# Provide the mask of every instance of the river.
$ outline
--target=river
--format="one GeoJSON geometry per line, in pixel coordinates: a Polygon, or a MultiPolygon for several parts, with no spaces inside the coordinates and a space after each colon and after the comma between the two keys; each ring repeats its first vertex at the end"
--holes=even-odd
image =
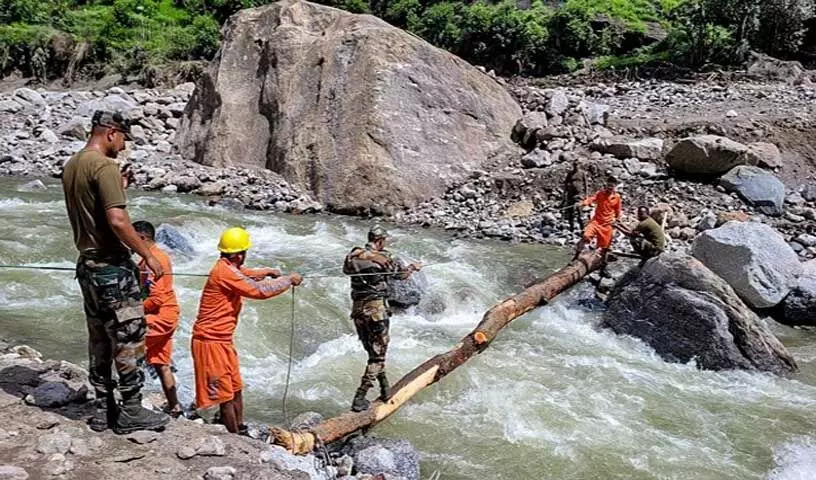
{"type": "MultiPolygon", "coordinates": [[[[443,479],[816,479],[816,334],[776,326],[777,333],[800,363],[801,371],[790,380],[754,373],[698,371],[694,366],[664,363],[645,344],[598,329],[599,314],[583,307],[578,298],[588,295],[584,286],[552,303],[512,323],[489,349],[417,397],[373,432],[379,435],[410,440],[421,451],[423,479],[438,471],[443,479]]],[[[393,250],[431,265],[425,269],[436,310],[417,309],[393,318],[388,367],[392,382],[434,354],[447,350],[478,323],[486,308],[537,276],[543,276],[565,264],[569,253],[549,247],[457,240],[440,232],[394,228],[393,250]]],[[[251,232],[254,245],[247,264],[273,266],[305,273],[338,273],[344,254],[364,239],[367,223],[346,217],[274,215],[206,207],[198,197],[131,193],[131,218],[175,225],[193,242],[195,254],[173,257],[178,272],[207,272],[217,257],[215,246],[219,232],[231,225],[243,225],[251,232]]],[[[328,416],[342,412],[349,405],[366,360],[349,319],[348,279],[339,278],[307,278],[296,297],[294,365],[288,404],[290,412],[316,411],[328,416]]],[[[37,348],[49,356],[86,365],[86,337],[79,290],[70,272],[0,270],[0,337],[37,348]]],[[[20,179],[0,179],[0,263],[72,267],[76,257],[58,183],[51,181],[45,191],[23,192],[20,179]]],[[[251,420],[282,423],[281,403],[289,348],[291,295],[287,294],[265,302],[246,301],[236,337],[246,387],[245,400],[251,420]]],[[[175,281],[183,315],[174,353],[183,398],[190,400],[192,379],[189,339],[203,278],[178,277],[175,281]]]]}

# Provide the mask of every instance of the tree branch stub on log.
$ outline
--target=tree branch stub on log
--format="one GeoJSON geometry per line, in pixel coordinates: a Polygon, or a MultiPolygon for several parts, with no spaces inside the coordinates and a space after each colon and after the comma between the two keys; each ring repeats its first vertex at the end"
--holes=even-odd
{"type": "Polygon", "coordinates": [[[478,353],[482,352],[510,322],[541,305],[545,305],[560,293],[576,284],[588,274],[602,266],[604,258],[595,251],[583,255],[552,275],[492,307],[484,316],[478,326],[449,351],[432,357],[400,379],[391,389],[389,400],[374,402],[368,410],[361,412],[347,412],[324,421],[309,430],[290,431],[272,427],[273,443],[279,445],[296,454],[309,454],[318,442],[330,443],[357,431],[370,428],[392,415],[411,398],[424,388],[435,383],[478,353]]]}

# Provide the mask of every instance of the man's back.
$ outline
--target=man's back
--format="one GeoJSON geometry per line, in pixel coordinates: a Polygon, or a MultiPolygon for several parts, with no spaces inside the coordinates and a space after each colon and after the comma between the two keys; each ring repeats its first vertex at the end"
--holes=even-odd
{"type": "Polygon", "coordinates": [[[666,241],[664,232],[658,223],[653,218],[649,217],[642,221],[641,221],[635,229],[636,232],[641,234],[647,240],[660,250],[665,249],[666,241]]]}
{"type": "Polygon", "coordinates": [[[343,272],[348,275],[356,275],[351,277],[352,300],[370,300],[388,297],[389,290],[387,273],[398,271],[389,252],[383,250],[378,251],[369,244],[364,248],[354,248],[345,258],[343,272]],[[384,275],[376,275],[380,272],[384,275]]]}
{"type": "Polygon", "coordinates": [[[62,180],[67,211],[74,235],[74,243],[80,252],[95,250],[106,254],[127,252],[127,250],[109,226],[106,216],[106,209],[126,206],[126,199],[118,166],[116,162],[96,150],[82,150],[71,158],[65,165],[62,180]]]}

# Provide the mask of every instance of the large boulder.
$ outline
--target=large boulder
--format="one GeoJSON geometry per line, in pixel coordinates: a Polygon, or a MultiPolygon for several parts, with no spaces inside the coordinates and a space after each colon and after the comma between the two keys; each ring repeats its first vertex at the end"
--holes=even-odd
{"type": "Polygon", "coordinates": [[[729,192],[735,192],[748,204],[755,207],[759,211],[768,215],[779,216],[784,213],[785,187],[783,183],[772,174],[758,167],[750,166],[737,166],[719,179],[719,183],[729,192]]]}
{"type": "Polygon", "coordinates": [[[364,474],[377,475],[383,474],[407,480],[420,480],[419,453],[407,440],[395,440],[365,436],[359,436],[352,439],[343,446],[341,453],[348,455],[354,459],[354,465],[357,471],[364,474]]]}
{"type": "Polygon", "coordinates": [[[623,159],[634,158],[642,160],[659,160],[662,156],[664,141],[658,138],[649,138],[633,140],[622,138],[603,138],[592,144],[592,148],[602,153],[607,153],[623,159]]]}
{"type": "Polygon", "coordinates": [[[716,175],[724,174],[736,166],[745,164],[755,159],[754,156],[745,155],[748,150],[747,146],[727,138],[714,135],[703,135],[681,139],[669,152],[666,158],[669,165],[673,170],[681,174],[697,176],[716,175]]]}
{"type": "Polygon", "coordinates": [[[782,303],[782,318],[779,320],[786,324],[797,326],[807,326],[816,327],[816,271],[815,273],[802,275],[798,280],[796,285],[782,303]]]}
{"type": "Polygon", "coordinates": [[[303,1],[285,0],[262,7],[244,10],[231,17],[224,28],[222,46],[209,71],[203,75],[185,111],[177,137],[181,152],[199,163],[216,166],[235,165],[269,168],[283,175],[291,183],[310,189],[317,199],[335,211],[348,213],[385,212],[401,206],[410,206],[444,191],[446,182],[462,178],[489,158],[517,152],[510,137],[515,121],[522,116],[520,106],[498,82],[462,60],[370,15],[359,15],[303,1]]]}
{"type": "Polygon", "coordinates": [[[784,81],[792,84],[798,82],[806,75],[806,71],[800,62],[796,61],[787,61],[779,59],[763,54],[755,52],[751,52],[748,62],[747,74],[751,77],[758,80],[784,81]]]}
{"type": "MultiPolygon", "coordinates": [[[[428,281],[424,273],[420,271],[414,273],[408,278],[404,280],[395,279],[390,282],[389,304],[394,307],[404,309],[417,305],[421,302],[423,295],[428,291],[428,281]]],[[[403,260],[399,260],[401,264],[405,264],[403,260]]]]}
{"type": "Polygon", "coordinates": [[[186,236],[174,226],[165,223],[158,226],[155,233],[155,238],[156,242],[162,245],[172,252],[188,255],[192,254],[196,251],[186,236]]]}
{"type": "Polygon", "coordinates": [[[772,307],[780,303],[795,285],[796,277],[802,273],[802,266],[795,253],[780,234],[767,225],[756,222],[729,222],[721,227],[703,232],[695,239],[692,248],[692,254],[710,269],[725,280],[750,307],[759,309],[772,307]]]}
{"type": "Polygon", "coordinates": [[[634,336],[649,344],[659,355],[668,361],[687,363],[694,359],[699,367],[713,370],[744,369],[786,374],[797,370],[796,362],[763,321],[742,302],[728,284],[696,259],[683,254],[667,253],[647,262],[642,268],[633,270],[618,282],[609,297],[609,308],[604,314],[603,325],[617,333],[634,336]]]}

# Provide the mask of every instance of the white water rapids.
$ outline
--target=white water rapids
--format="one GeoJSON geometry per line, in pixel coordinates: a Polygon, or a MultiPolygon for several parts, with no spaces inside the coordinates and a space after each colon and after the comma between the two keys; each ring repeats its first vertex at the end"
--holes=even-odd
{"type": "MultiPolygon", "coordinates": [[[[777,332],[799,361],[801,370],[792,380],[754,373],[698,371],[694,366],[664,363],[645,344],[597,328],[599,314],[583,308],[577,303],[582,287],[512,323],[486,351],[422,393],[373,432],[379,435],[408,439],[422,452],[423,478],[439,470],[443,479],[816,479],[816,334],[779,328],[777,332]]],[[[419,230],[396,229],[392,250],[433,265],[425,270],[434,302],[445,310],[434,314],[422,309],[393,317],[387,369],[393,382],[431,356],[447,350],[475,326],[490,306],[537,276],[542,277],[566,263],[568,252],[537,246],[453,240],[443,234],[419,230]]],[[[226,226],[245,225],[251,232],[254,244],[248,264],[296,269],[306,275],[313,272],[338,272],[346,251],[363,241],[367,223],[340,217],[301,217],[231,211],[203,206],[200,198],[131,193],[131,218],[172,223],[194,242],[195,255],[174,257],[176,271],[206,273],[215,260],[217,236],[226,226]]],[[[295,357],[289,403],[290,414],[310,410],[331,416],[348,408],[366,359],[348,318],[350,304],[347,278],[307,279],[297,293],[295,357]]],[[[86,364],[86,335],[79,291],[71,272],[0,270],[0,337],[40,349],[46,356],[86,364]]],[[[19,192],[22,180],[0,178],[0,262],[72,267],[76,257],[58,183],[50,183],[47,191],[19,192]]],[[[249,416],[253,421],[282,422],[281,403],[288,355],[290,295],[264,302],[246,301],[236,339],[247,389],[245,399],[249,416]]],[[[189,340],[203,278],[176,278],[183,315],[174,354],[184,398],[189,400],[192,377],[189,340]]]]}

